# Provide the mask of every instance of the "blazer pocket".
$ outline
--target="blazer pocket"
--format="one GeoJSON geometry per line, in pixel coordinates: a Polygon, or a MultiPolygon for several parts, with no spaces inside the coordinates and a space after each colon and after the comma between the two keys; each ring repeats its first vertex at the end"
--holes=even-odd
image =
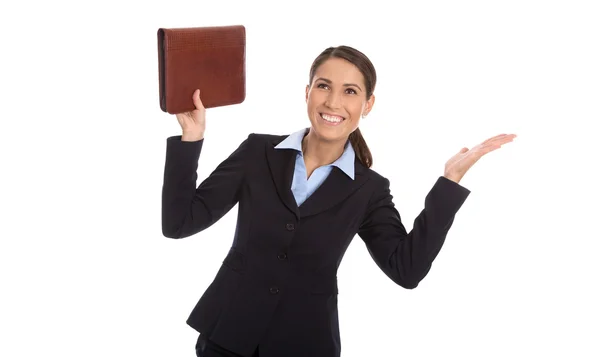
{"type": "Polygon", "coordinates": [[[241,274],[245,271],[246,267],[246,257],[241,253],[234,248],[231,248],[223,261],[223,264],[232,270],[241,274]]]}

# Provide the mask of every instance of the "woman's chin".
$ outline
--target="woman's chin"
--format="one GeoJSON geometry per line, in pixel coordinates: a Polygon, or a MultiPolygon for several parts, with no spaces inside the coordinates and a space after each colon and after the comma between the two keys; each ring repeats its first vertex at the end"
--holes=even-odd
{"type": "Polygon", "coordinates": [[[337,128],[323,127],[319,127],[315,130],[317,135],[321,140],[328,141],[338,141],[347,139],[347,134],[342,130],[338,130],[337,128]]]}

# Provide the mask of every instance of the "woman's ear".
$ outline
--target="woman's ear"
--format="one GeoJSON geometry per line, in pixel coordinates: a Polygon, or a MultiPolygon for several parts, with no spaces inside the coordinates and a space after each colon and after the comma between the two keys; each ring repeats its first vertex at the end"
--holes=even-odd
{"type": "Polygon", "coordinates": [[[371,111],[374,104],[375,98],[374,94],[372,94],[370,98],[367,102],[365,106],[365,108],[362,115],[364,117],[366,117],[370,111],[371,111]]]}
{"type": "Polygon", "coordinates": [[[308,100],[308,96],[310,87],[311,86],[307,85],[305,91],[305,99],[306,103],[308,100]]]}

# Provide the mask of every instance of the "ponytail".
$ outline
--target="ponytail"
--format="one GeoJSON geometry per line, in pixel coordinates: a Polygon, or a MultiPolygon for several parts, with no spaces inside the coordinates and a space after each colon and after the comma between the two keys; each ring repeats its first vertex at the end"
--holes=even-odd
{"type": "Polygon", "coordinates": [[[357,157],[362,164],[368,168],[372,166],[373,159],[369,148],[361,133],[359,128],[358,128],[349,135],[349,139],[352,146],[355,152],[357,157]]]}

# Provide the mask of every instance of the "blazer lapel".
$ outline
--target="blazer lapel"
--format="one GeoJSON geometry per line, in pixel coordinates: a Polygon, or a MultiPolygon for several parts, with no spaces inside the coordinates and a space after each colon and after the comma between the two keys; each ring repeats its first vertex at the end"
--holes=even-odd
{"type": "Polygon", "coordinates": [[[267,160],[271,175],[277,191],[280,198],[290,211],[294,213],[299,220],[300,217],[300,213],[291,188],[297,153],[294,149],[275,149],[274,147],[284,139],[282,137],[271,142],[271,144],[267,145],[266,152],[267,160]]]}
{"type": "Polygon", "coordinates": [[[366,173],[367,168],[362,165],[358,159],[355,159],[355,176],[354,181],[349,177],[340,169],[334,166],[329,175],[317,190],[311,195],[298,207],[291,188],[294,173],[297,151],[290,149],[275,149],[274,147],[286,137],[280,137],[271,142],[266,148],[266,155],[268,164],[273,181],[279,196],[282,201],[290,211],[294,213],[298,219],[308,216],[317,214],[330,208],[338,204],[345,199],[355,191],[364,185],[368,179],[366,173]]]}
{"type": "Polygon", "coordinates": [[[312,195],[308,197],[306,201],[301,204],[299,208],[300,213],[300,217],[304,217],[317,214],[330,208],[338,204],[362,186],[367,182],[366,168],[357,160],[355,160],[355,176],[353,180],[349,177],[340,169],[334,166],[331,171],[329,176],[325,180],[312,195]]]}

